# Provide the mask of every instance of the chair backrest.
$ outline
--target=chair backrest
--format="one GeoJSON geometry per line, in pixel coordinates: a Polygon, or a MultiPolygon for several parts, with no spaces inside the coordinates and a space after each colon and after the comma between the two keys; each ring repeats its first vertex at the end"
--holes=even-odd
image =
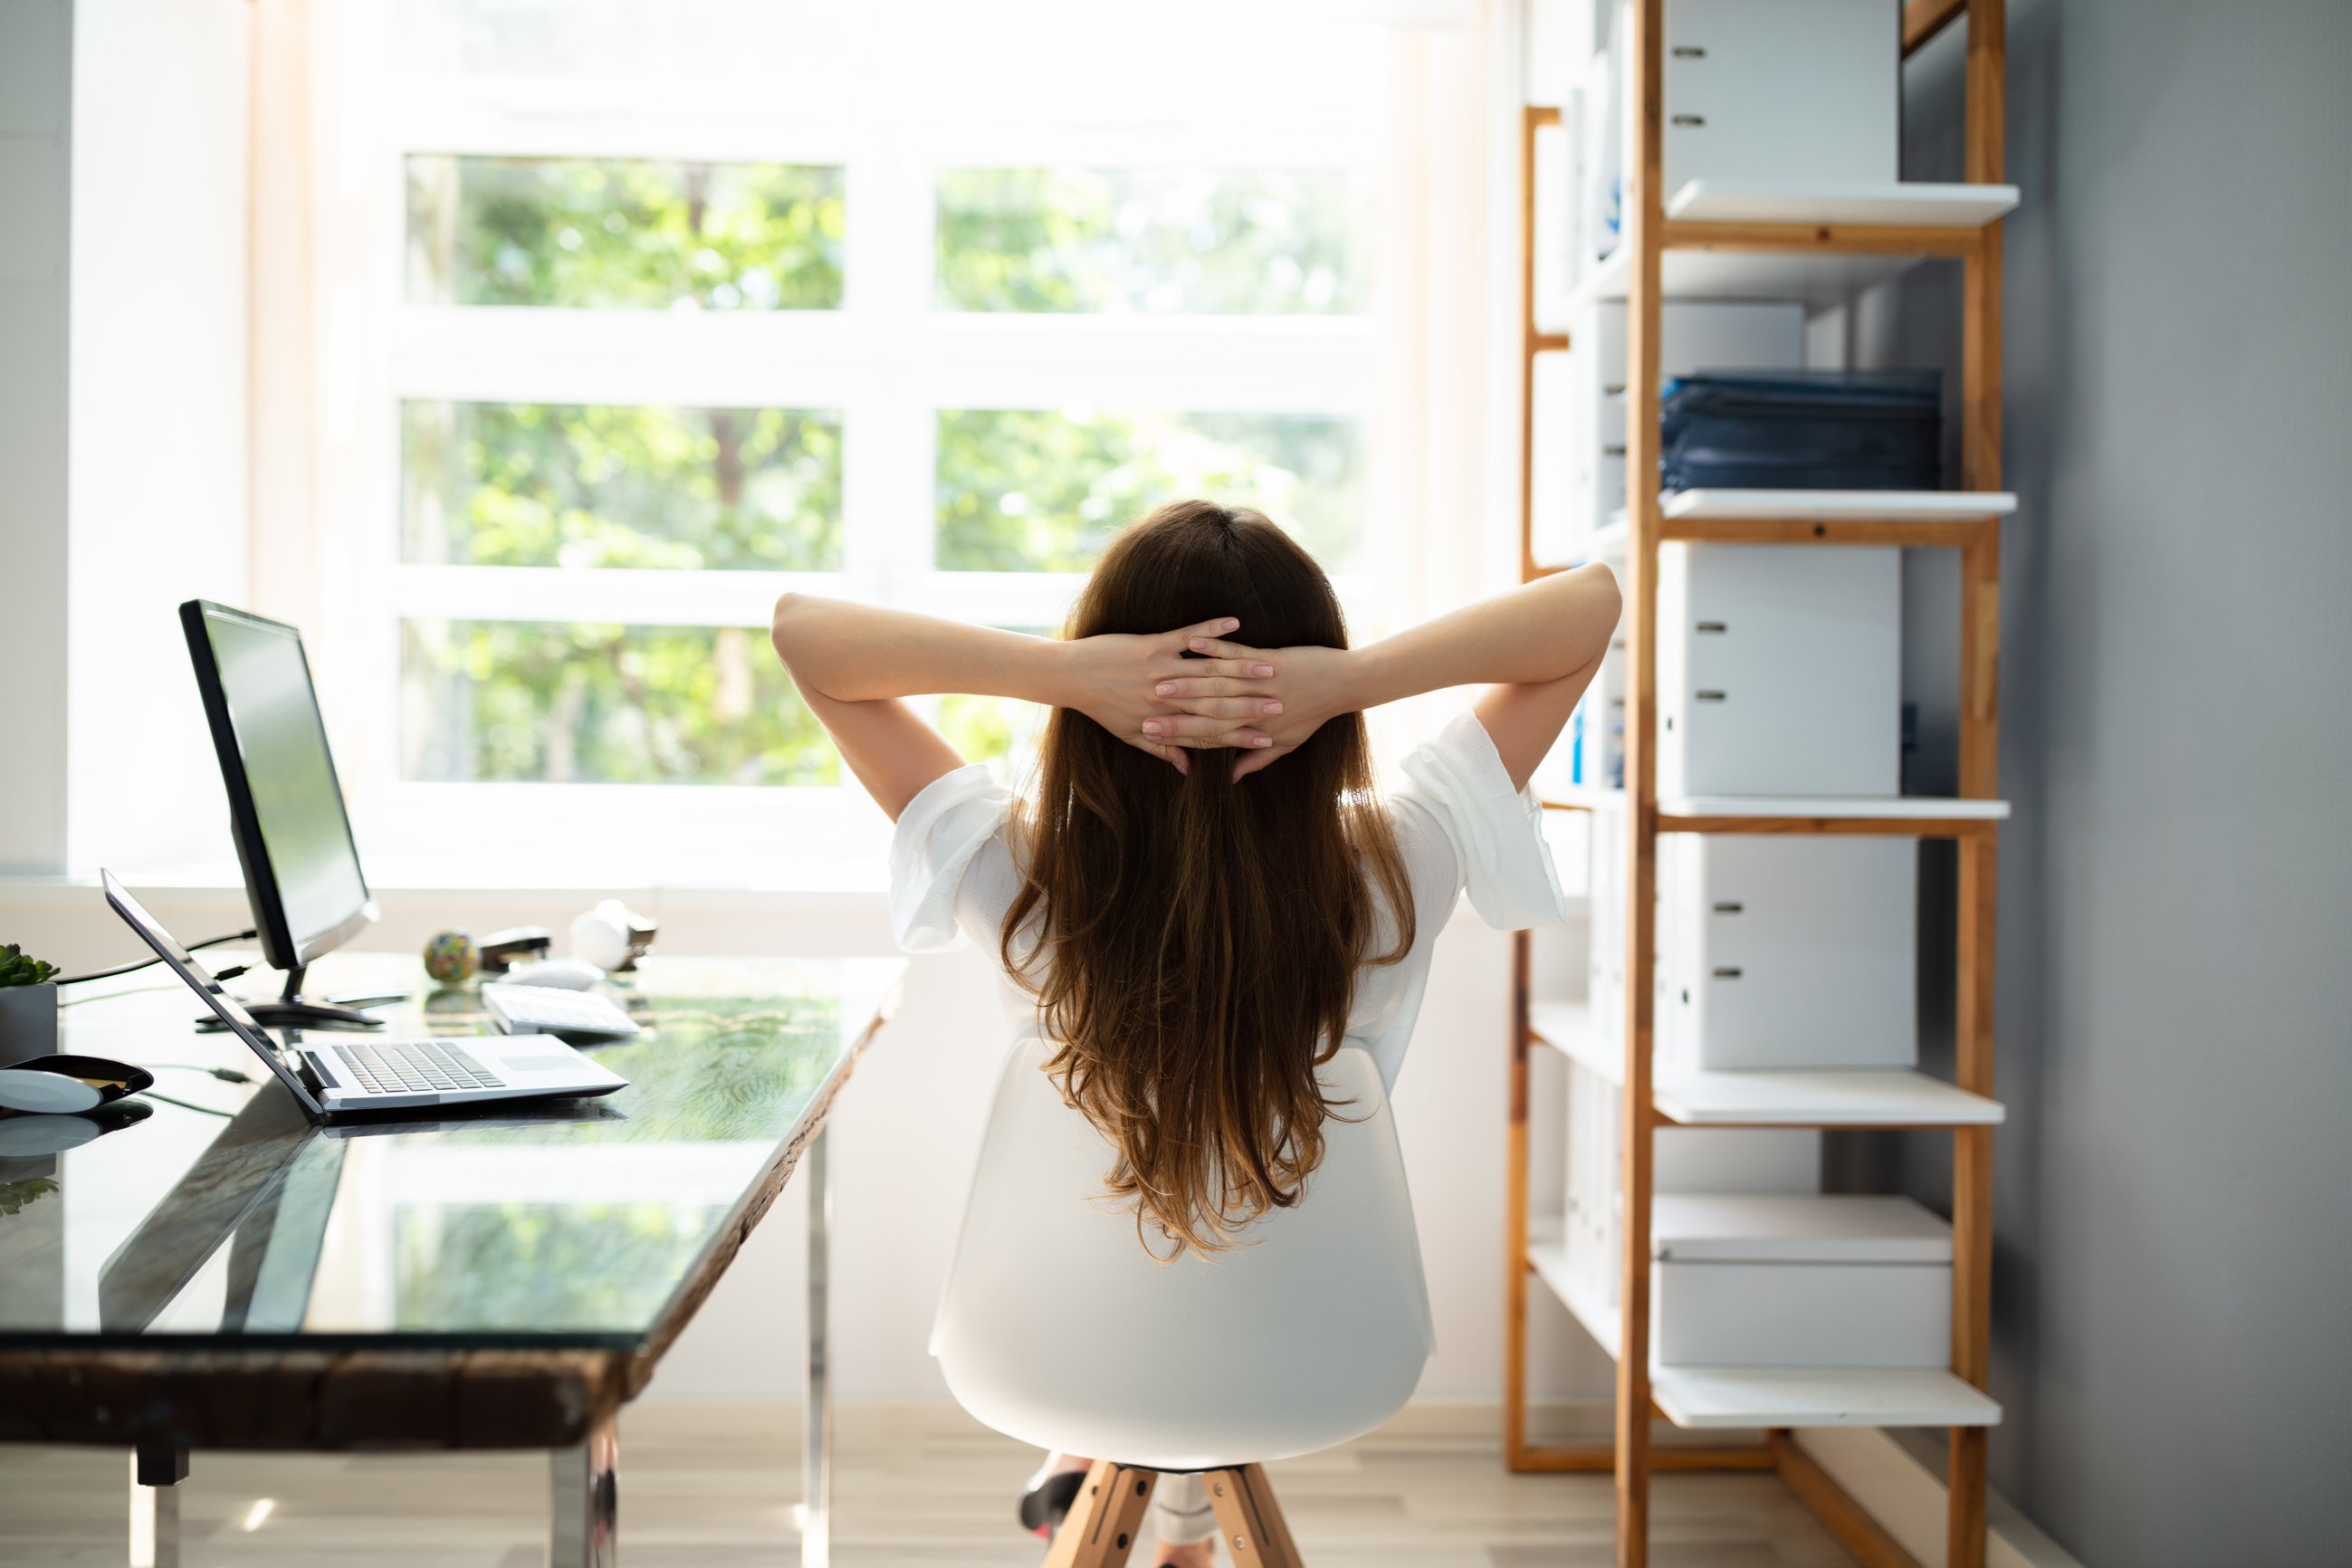
{"type": "Polygon", "coordinates": [[[1134,1218],[1103,1194],[1113,1150],[1040,1069],[1048,1051],[1034,1037],[1014,1044],[1003,1065],[932,1344],[954,1397],[985,1425],[1036,1446],[1155,1468],[1185,1469],[1276,1459],[1328,1447],[1373,1429],[1411,1395],[1434,1342],[1416,1231],[1393,1122],[1376,1065],[1363,1050],[1345,1047],[1321,1071],[1329,1093],[1351,1103],[1324,1125],[1326,1153],[1299,1205],[1263,1215],[1228,1253],[1156,1263],[1139,1243],[1134,1218]]]}

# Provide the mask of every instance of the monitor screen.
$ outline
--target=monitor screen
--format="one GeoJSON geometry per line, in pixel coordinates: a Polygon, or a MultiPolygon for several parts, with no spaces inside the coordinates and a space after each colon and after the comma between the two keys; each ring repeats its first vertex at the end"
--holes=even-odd
{"type": "MultiPolygon", "coordinates": [[[[199,650],[198,678],[217,682],[215,735],[234,808],[247,798],[261,865],[249,843],[241,843],[249,884],[266,877],[274,887],[287,937],[302,958],[315,956],[313,943],[373,912],[299,635],[290,626],[200,601],[203,629],[211,654],[209,673],[199,650]]],[[[256,913],[263,926],[270,924],[267,892],[257,886],[256,913]]]]}

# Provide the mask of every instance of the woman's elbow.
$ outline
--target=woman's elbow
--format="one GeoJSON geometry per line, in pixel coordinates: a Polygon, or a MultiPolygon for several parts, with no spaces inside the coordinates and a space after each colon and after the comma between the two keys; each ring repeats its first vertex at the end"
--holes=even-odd
{"type": "Polygon", "coordinates": [[[772,644],[781,660],[789,667],[793,661],[794,642],[804,603],[804,595],[787,590],[779,595],[773,608],[771,626],[772,644]]]}
{"type": "Polygon", "coordinates": [[[1587,651],[1589,658],[1598,658],[1610,644],[1622,615],[1622,595],[1615,572],[1604,563],[1593,562],[1580,569],[1580,574],[1589,578],[1583,589],[1589,596],[1590,613],[1586,622],[1591,641],[1587,651]]]}

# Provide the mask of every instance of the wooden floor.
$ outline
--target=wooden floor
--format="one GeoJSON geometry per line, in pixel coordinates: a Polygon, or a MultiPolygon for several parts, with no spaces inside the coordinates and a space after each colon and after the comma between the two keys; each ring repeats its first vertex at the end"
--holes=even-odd
{"type": "MultiPolygon", "coordinates": [[[[194,1568],[247,1564],[353,1568],[538,1568],[545,1552],[546,1462],[537,1455],[299,1457],[197,1454],[182,1494],[184,1563],[194,1568]]],[[[1384,1432],[1326,1454],[1270,1467],[1303,1555],[1323,1568],[1596,1568],[1612,1561],[1612,1495],[1609,1477],[1512,1477],[1500,1468],[1491,1412],[1413,1409],[1384,1432]]],[[[1013,1497],[1036,1457],[950,1409],[845,1409],[838,1423],[834,1561],[844,1568],[930,1568],[952,1563],[1036,1567],[1044,1551],[1011,1521],[1013,1497]]],[[[797,1447],[789,1410],[772,1406],[655,1405],[634,1408],[622,1426],[621,1549],[626,1568],[780,1568],[797,1563],[797,1447]]],[[[127,1455],[105,1450],[0,1447],[0,1560],[10,1568],[73,1568],[125,1563],[127,1455]]],[[[1655,1482],[1654,1568],[1842,1568],[1852,1562],[1769,1474],[1663,1476],[1655,1482]]]]}

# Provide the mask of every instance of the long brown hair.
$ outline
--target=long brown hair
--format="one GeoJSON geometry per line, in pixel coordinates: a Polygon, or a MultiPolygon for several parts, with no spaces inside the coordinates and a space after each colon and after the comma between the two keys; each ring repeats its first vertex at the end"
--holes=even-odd
{"type": "MultiPolygon", "coordinates": [[[[1048,720],[1034,792],[1018,824],[1026,881],[1006,915],[1000,945],[1006,969],[1037,998],[1045,1037],[1057,1048],[1045,1068],[1118,1152],[1106,1187],[1134,1205],[1139,1237],[1150,1221],[1181,1252],[1216,1253],[1263,1212],[1295,1205],[1322,1157],[1327,1101],[1315,1069],[1340,1047],[1360,963],[1397,962],[1412,947],[1415,925],[1409,882],[1389,821],[1379,806],[1361,715],[1329,720],[1297,750],[1240,782],[1231,776],[1232,751],[1194,751],[1187,775],[1066,709],[1048,720]]],[[[1262,513],[1192,500],[1163,506],[1120,534],[1099,563],[1069,617],[1067,636],[1162,632],[1226,615],[1239,618],[1238,638],[1256,647],[1347,646],[1344,617],[1327,576],[1309,555],[1262,513]]]]}

